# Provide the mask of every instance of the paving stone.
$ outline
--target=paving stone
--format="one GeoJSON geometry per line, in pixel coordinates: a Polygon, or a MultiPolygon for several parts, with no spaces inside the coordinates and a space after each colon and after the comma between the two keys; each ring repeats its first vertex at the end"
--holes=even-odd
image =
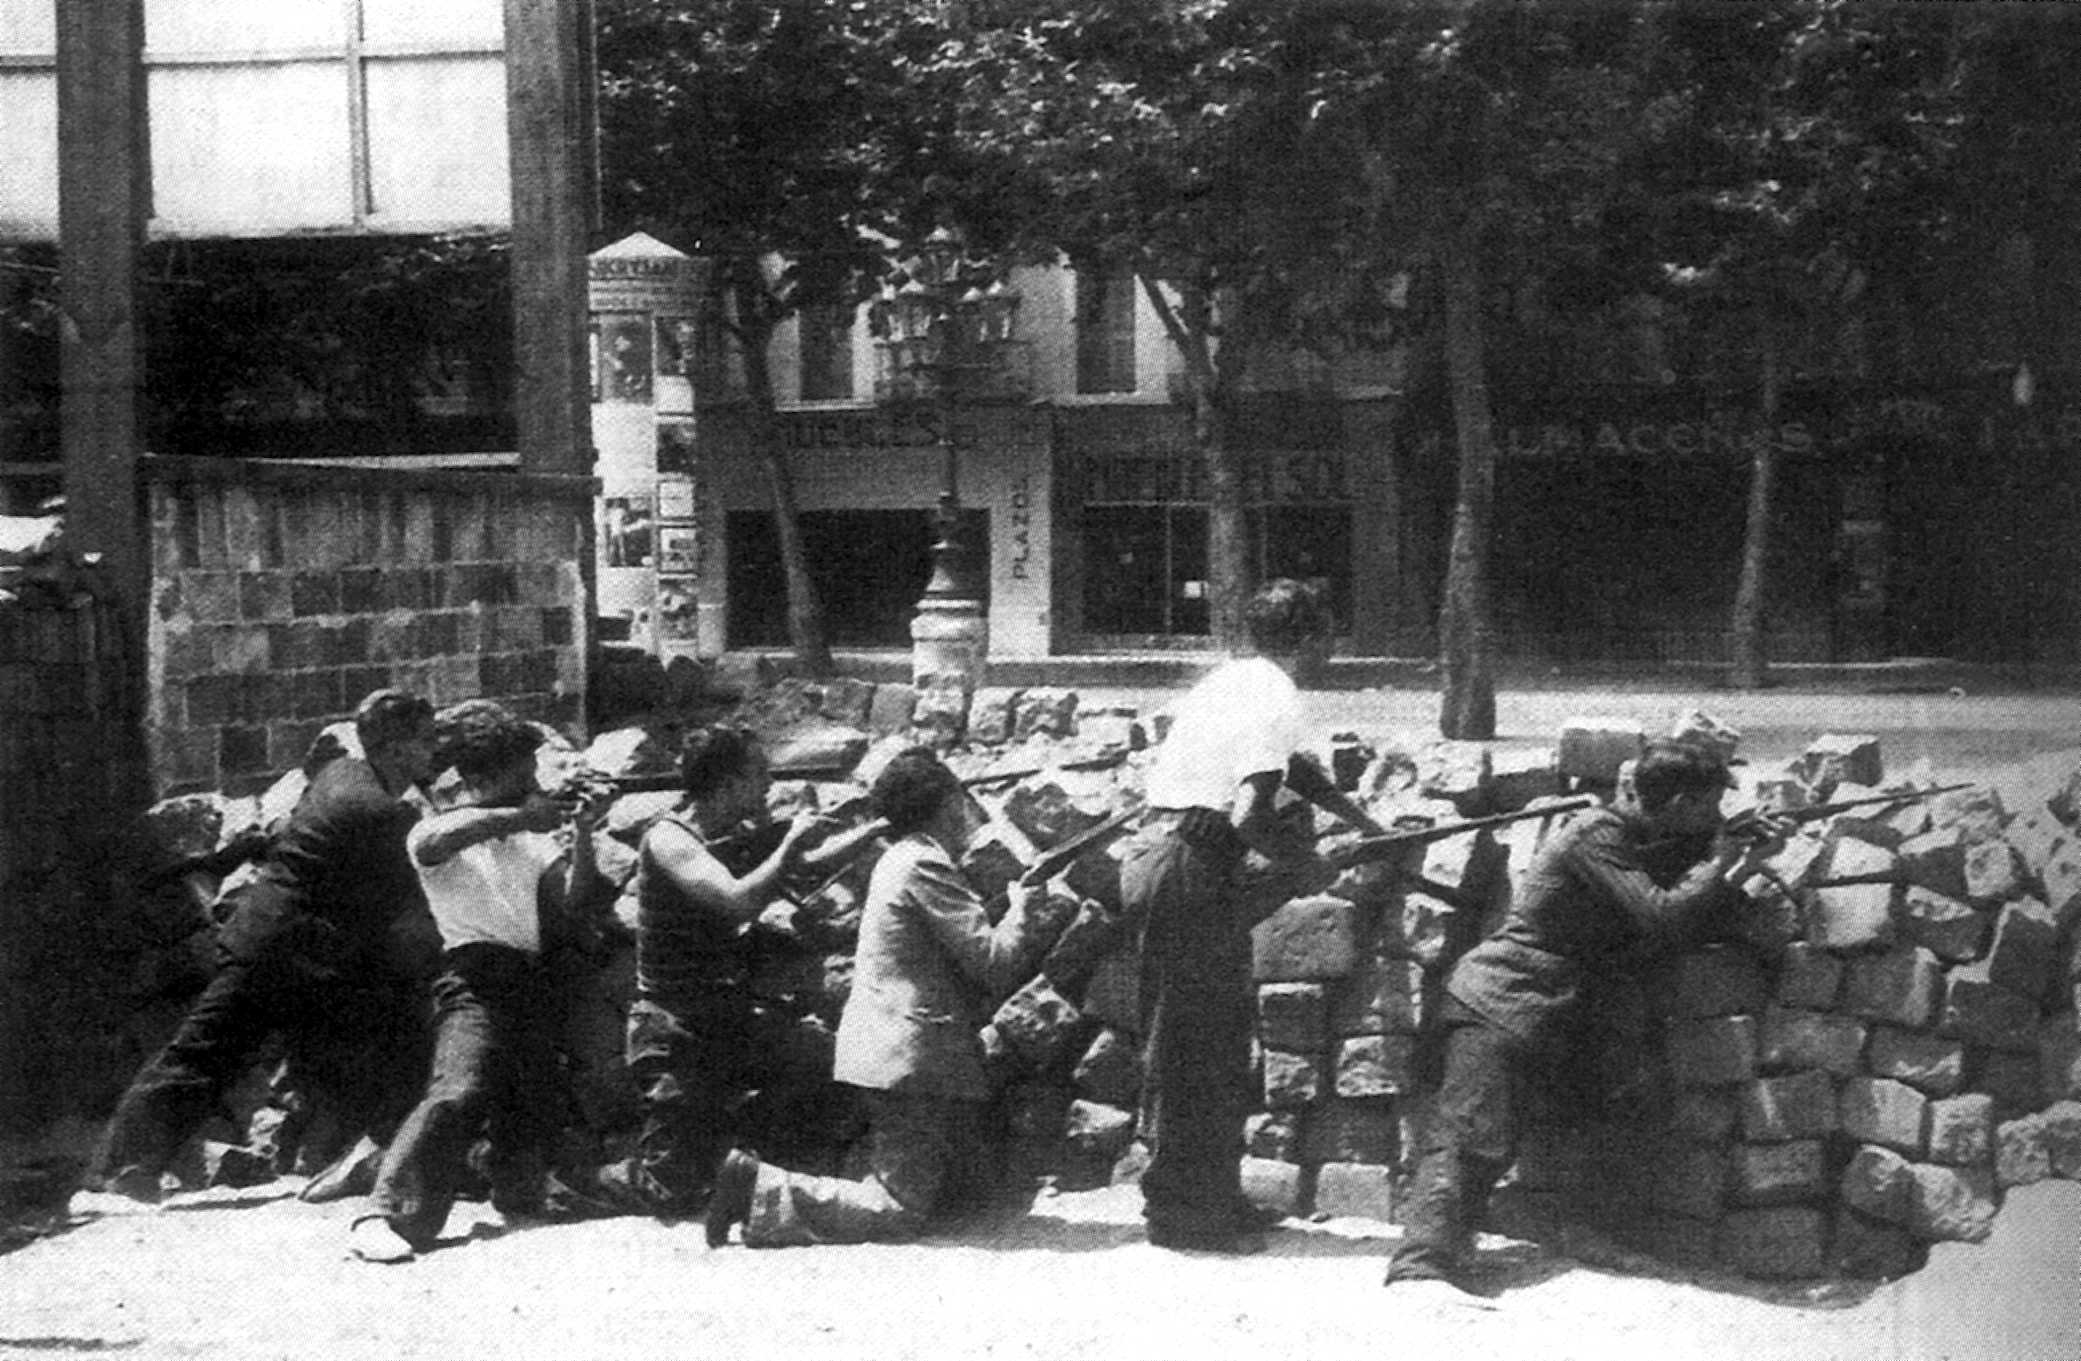
{"type": "Polygon", "coordinates": [[[1966,901],[1917,885],[1905,888],[1901,902],[1901,913],[1904,935],[1908,941],[1928,950],[1941,960],[1954,963],[1971,961],[1980,957],[1990,936],[1991,918],[1966,901]]]}
{"type": "Polygon", "coordinates": [[[1998,1117],[2004,1119],[2042,1107],[2045,1103],[2039,1057],[2035,1052],[1984,1048],[1969,1045],[1967,1051],[1968,1089],[1988,1094],[1994,1098],[1998,1117]]]}
{"type": "Polygon", "coordinates": [[[1836,1080],[1828,1071],[1814,1069],[1803,1072],[1759,1079],[1747,1085],[1742,1092],[1741,1119],[1742,1138],[1752,1144],[1817,1139],[1834,1132],[1837,1126],[1836,1080]]]}
{"type": "Polygon", "coordinates": [[[914,686],[906,682],[885,682],[875,686],[865,725],[870,733],[879,738],[908,733],[914,726],[919,694],[914,686]]]}
{"type": "Polygon", "coordinates": [[[2064,1179],[2081,1180],[2081,1102],[2063,1101],[2047,1107],[2040,1113],[2043,1135],[2053,1173],[2064,1179]]]}
{"type": "Polygon", "coordinates": [[[2030,874],[2021,854],[2005,840],[1990,840],[1973,846],[1967,851],[1964,862],[1964,895],[1977,905],[1992,906],[2020,897],[2027,892],[2030,874]]]}
{"type": "Polygon", "coordinates": [[[1381,919],[1378,946],[1382,953],[1409,959],[1426,968],[1439,966],[1444,960],[1455,933],[1456,911],[1452,906],[1427,893],[1409,892],[1381,919]]]}
{"type": "Polygon", "coordinates": [[[1928,1100],[1922,1093],[1904,1083],[1882,1078],[1850,1077],[1843,1082],[1838,1095],[1838,1121],[1843,1133],[1859,1142],[1887,1147],[1913,1159],[1922,1156],[1926,1141],[1928,1100]]]}
{"type": "Polygon", "coordinates": [[[1954,967],[1945,979],[1938,1028],[1938,1034],[1994,1049],[2035,1050],[2038,1010],[2035,1002],[1995,983],[1985,962],[1954,967]]]}
{"type": "MultiPolygon", "coordinates": [[[[1897,883],[1871,882],[1807,889],[1808,940],[1819,947],[1843,951],[1865,950],[1889,945],[1896,936],[1895,909],[1899,891],[1897,883]]],[[[1897,860],[1890,852],[1853,839],[1837,838],[1814,877],[1823,879],[1858,878],[1898,874],[1897,860]]]]}
{"type": "Polygon", "coordinates": [[[1645,733],[1641,724],[1633,719],[1602,717],[1571,717],[1563,722],[1559,731],[1556,753],[1556,770],[1562,777],[1599,785],[1616,784],[1620,767],[1626,762],[1638,759],[1644,749],[1645,733]]]}
{"type": "Polygon", "coordinates": [[[1750,1206],[1796,1203],[1811,1200],[1825,1193],[1829,1181],[1824,1144],[1819,1138],[1795,1141],[1738,1145],[1733,1149],[1730,1195],[1735,1203],[1750,1206]]]}
{"type": "Polygon", "coordinates": [[[1079,1099],[1071,1102],[1064,1128],[1064,1141],[1074,1153],[1101,1160],[1108,1168],[1125,1152],[1135,1133],[1136,1120],[1133,1111],[1104,1103],[1079,1099]]]}
{"type": "Polygon", "coordinates": [[[1819,791],[1824,799],[1839,786],[1845,784],[1876,786],[1885,778],[1880,740],[1873,735],[1829,733],[1815,738],[1794,764],[1795,772],[1811,787],[1819,791]]]}
{"type": "Polygon", "coordinates": [[[1300,1162],[1301,1146],[1301,1117],[1295,1112],[1255,1112],[1247,1118],[1245,1128],[1245,1147],[1249,1156],[1295,1163],[1300,1162]]]}
{"type": "Polygon", "coordinates": [[[2040,1089],[2044,1099],[2055,1102],[2081,1098],[2081,1033],[2077,1033],[2075,1012],[2061,1011],[2043,1021],[2039,1027],[2040,1089]]]}
{"type": "Polygon", "coordinates": [[[1992,1168],[1947,1167],[1921,1163],[1910,1165],[1910,1213],[1905,1226],[1918,1237],[1931,1241],[1984,1242],[1991,1234],[1999,1203],[1992,1168]]]}
{"type": "Polygon", "coordinates": [[[1736,758],[1742,738],[1742,733],[1719,717],[1699,708],[1690,708],[1679,713],[1673,720],[1667,735],[1671,739],[1701,746],[1715,753],[1723,762],[1730,763],[1736,758]]]}
{"type": "Polygon", "coordinates": [[[1731,1137],[1740,1119],[1740,1098],[1733,1089],[1692,1087],[1678,1089],[1672,1096],[1669,1125],[1672,1134],[1679,1139],[1696,1142],[1723,1142],[1731,1137]]]}
{"type": "Polygon", "coordinates": [[[1958,828],[1972,845],[2000,839],[2009,818],[1999,791],[1989,786],[1976,785],[1966,789],[1949,792],[1927,801],[1933,826],[1940,829],[1958,828]]]}
{"type": "Polygon", "coordinates": [[[1945,975],[1936,957],[1927,949],[1908,945],[1879,954],[1858,956],[1848,960],[1841,1009],[1867,1019],[1909,1028],[1926,1027],[1935,1015],[1945,975]]]}
{"type": "Polygon", "coordinates": [[[1994,985],[2027,998],[2041,998],[2048,990],[2060,961],[2058,951],[2059,927],[2049,908],[2037,899],[2025,898],[2007,903],[1999,911],[1986,959],[1987,978],[1994,985]]]}
{"type": "Polygon", "coordinates": [[[1426,796],[1448,800],[1464,810],[1473,809],[1485,801],[1492,768],[1491,752],[1487,744],[1481,742],[1441,740],[1429,744],[1416,754],[1419,790],[1426,796]]]}
{"type": "Polygon", "coordinates": [[[1845,1205],[1875,1219],[1902,1226],[1910,1222],[1914,1192],[1910,1161],[1893,1150],[1867,1144],[1857,1148],[1845,1168],[1840,1183],[1841,1199],[1845,1205]]]}
{"type": "Polygon", "coordinates": [[[1291,1163],[1245,1156],[1241,1162],[1240,1174],[1241,1188],[1246,1199],[1256,1206],[1290,1217],[1301,1213],[1302,1197],[1301,1168],[1291,1163]]]}
{"type": "Polygon", "coordinates": [[[1968,848],[1961,828],[1951,827],[1931,831],[1903,841],[1896,851],[1901,874],[1905,882],[1951,898],[1967,897],[1965,867],[1968,848]]]}
{"type": "Polygon", "coordinates": [[[1860,1071],[1868,1027],[1854,1016],[1773,1006],[1764,1011],[1758,1038],[1758,1057],[1761,1068],[1775,1073],[1819,1068],[1841,1077],[1860,1071]]]}
{"type": "Polygon", "coordinates": [[[1918,1031],[1882,1026],[1873,1029],[1867,1063],[1873,1075],[1906,1083],[1935,1098],[1957,1093],[1965,1084],[1966,1050],[1961,1042],[1918,1031]]]}
{"type": "Polygon", "coordinates": [[[1317,1168],[1313,1206],[1318,1215],[1365,1218],[1384,1223],[1396,1222],[1398,1203],[1391,1169],[1383,1165],[1356,1163],[1327,1163],[1317,1168]]]}
{"type": "Polygon", "coordinates": [[[1927,1249],[1899,1224],[1889,1224],[1844,1208],[1835,1218],[1831,1249],[1831,1265],[1838,1272],[1852,1278],[1881,1281],[1894,1280],[1920,1269],[1926,1263],[1927,1249]]]}
{"type": "Polygon", "coordinates": [[[991,1023],[1012,1049],[1036,1067],[1045,1066],[1065,1052],[1083,1021],[1081,1010],[1061,995],[1045,977],[1036,977],[1000,1005],[991,1023]]]}
{"type": "Polygon", "coordinates": [[[1266,1049],[1263,1058],[1263,1080],[1265,1104],[1272,1109],[1296,1109],[1308,1106],[1321,1096],[1325,1088],[1321,1062],[1316,1056],[1266,1049]]]}
{"type": "Polygon", "coordinates": [[[1839,996],[1845,966],[1840,957],[1803,941],[1789,944],[1780,957],[1776,999],[1787,1008],[1821,1011],[1833,1007],[1839,996]]]}
{"type": "Polygon", "coordinates": [[[1260,1041],[1268,1047],[1298,1052],[1318,1052],[1327,1037],[1327,1002],[1324,985],[1315,983],[1283,983],[1260,986],[1257,996],[1257,1033],[1260,1041]]]}
{"type": "Polygon", "coordinates": [[[1489,807],[1498,812],[1521,810],[1539,799],[1555,797],[1562,792],[1562,779],[1558,768],[1556,751],[1552,748],[1508,748],[1492,753],[1487,803],[1489,807]]]}
{"type": "Polygon", "coordinates": [[[1356,1098],[1400,1095],[1412,1091],[1415,1085],[1414,1072],[1415,1036],[1406,1035],[1367,1035],[1348,1038],[1340,1041],[1335,1064],[1334,1089],[1339,1097],[1356,1098]]]}
{"type": "Polygon", "coordinates": [[[1354,904],[1342,898],[1321,895],[1288,901],[1253,929],[1254,975],[1259,983],[1340,979],[1351,973],[1358,962],[1358,911],[1354,904]]]}
{"type": "Polygon", "coordinates": [[[1929,1106],[1928,1159],[1935,1163],[1951,1165],[1982,1165],[1992,1161],[1995,1122],[1993,1098],[1984,1094],[1966,1094],[1932,1101],[1929,1106]]]}
{"type": "Polygon", "coordinates": [[[1054,687],[1034,687],[1021,692],[1013,707],[1013,737],[1021,741],[1037,736],[1067,737],[1078,733],[1077,714],[1079,698],[1075,691],[1054,687]]]}

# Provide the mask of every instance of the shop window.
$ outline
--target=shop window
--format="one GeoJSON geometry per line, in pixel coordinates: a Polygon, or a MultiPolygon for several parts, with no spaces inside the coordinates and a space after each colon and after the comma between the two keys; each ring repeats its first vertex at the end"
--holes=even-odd
{"type": "Polygon", "coordinates": [[[1137,390],[1135,339],[1135,278],[1126,270],[1079,271],[1075,275],[1076,391],[1080,394],[1130,393],[1137,390]]]}
{"type": "Polygon", "coordinates": [[[829,306],[804,309],[799,318],[800,398],[805,401],[851,400],[854,395],[853,370],[853,310],[848,307],[829,306]]]}
{"type": "MultiPolygon", "coordinates": [[[[1084,631],[1089,634],[1127,637],[1204,636],[1210,632],[1207,513],[1203,505],[1117,505],[1087,507],[1082,518],[1084,631]]],[[[1246,511],[1245,530],[1253,571],[1260,580],[1286,576],[1320,583],[1328,594],[1340,633],[1348,631],[1351,614],[1352,512],[1348,506],[1276,505],[1246,511]]]]}

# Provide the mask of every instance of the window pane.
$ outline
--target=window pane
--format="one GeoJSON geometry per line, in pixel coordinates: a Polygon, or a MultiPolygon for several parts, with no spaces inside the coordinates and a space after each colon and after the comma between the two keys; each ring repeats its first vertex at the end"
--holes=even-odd
{"type": "Polygon", "coordinates": [[[1117,634],[1156,634],[1166,632],[1167,564],[1167,511],[1159,507],[1097,507],[1085,509],[1083,518],[1084,626],[1087,632],[1117,634]]]}
{"type": "Polygon", "coordinates": [[[1080,272],[1076,276],[1075,320],[1077,363],[1077,392],[1087,394],[1135,391],[1134,277],[1123,271],[1103,273],[1080,272]]]}
{"type": "Polygon", "coordinates": [[[800,340],[801,396],[803,400],[850,400],[853,396],[852,311],[846,308],[829,307],[808,309],[801,315],[799,327],[800,340]]]}

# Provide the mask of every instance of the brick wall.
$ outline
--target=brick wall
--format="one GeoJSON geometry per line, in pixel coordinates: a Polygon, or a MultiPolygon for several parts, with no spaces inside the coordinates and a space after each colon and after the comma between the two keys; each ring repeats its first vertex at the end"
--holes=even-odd
{"type": "Polygon", "coordinates": [[[502,473],[345,468],[229,460],[146,460],[153,553],[147,655],[152,697],[147,719],[154,782],[160,796],[204,789],[251,793],[301,761],[315,734],[375,688],[396,685],[423,693],[438,705],[481,695],[504,700],[529,716],[570,728],[583,719],[590,610],[581,565],[590,561],[590,478],[502,473]]]}

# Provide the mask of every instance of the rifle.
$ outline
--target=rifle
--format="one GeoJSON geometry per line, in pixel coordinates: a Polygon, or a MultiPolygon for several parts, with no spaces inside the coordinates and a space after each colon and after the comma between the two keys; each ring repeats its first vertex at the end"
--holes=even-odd
{"type": "Polygon", "coordinates": [[[1029,887],[1041,884],[1061,873],[1088,851],[1109,841],[1125,831],[1144,811],[1138,807],[1131,807],[1120,811],[1040,854],[1016,881],[1022,886],[1029,887]]]}
{"type": "Polygon", "coordinates": [[[1800,808],[1761,810],[1746,810],[1728,821],[1726,830],[1735,835],[1769,836],[1771,832],[1768,822],[1801,826],[1820,821],[1854,809],[1916,802],[1942,794],[1976,787],[1971,781],[1919,790],[1895,791],[1800,808]]]}
{"type": "MultiPolygon", "coordinates": [[[[1363,837],[1339,851],[1337,862],[1346,867],[1394,859],[1407,848],[1426,845],[1460,835],[1535,819],[1546,819],[1599,805],[1600,800],[1592,796],[1583,796],[1520,810],[1433,825],[1403,826],[1387,833],[1363,837]]],[[[1437,898],[1457,906],[1464,905],[1458,890],[1409,870],[1401,870],[1399,876],[1437,898]]]]}

